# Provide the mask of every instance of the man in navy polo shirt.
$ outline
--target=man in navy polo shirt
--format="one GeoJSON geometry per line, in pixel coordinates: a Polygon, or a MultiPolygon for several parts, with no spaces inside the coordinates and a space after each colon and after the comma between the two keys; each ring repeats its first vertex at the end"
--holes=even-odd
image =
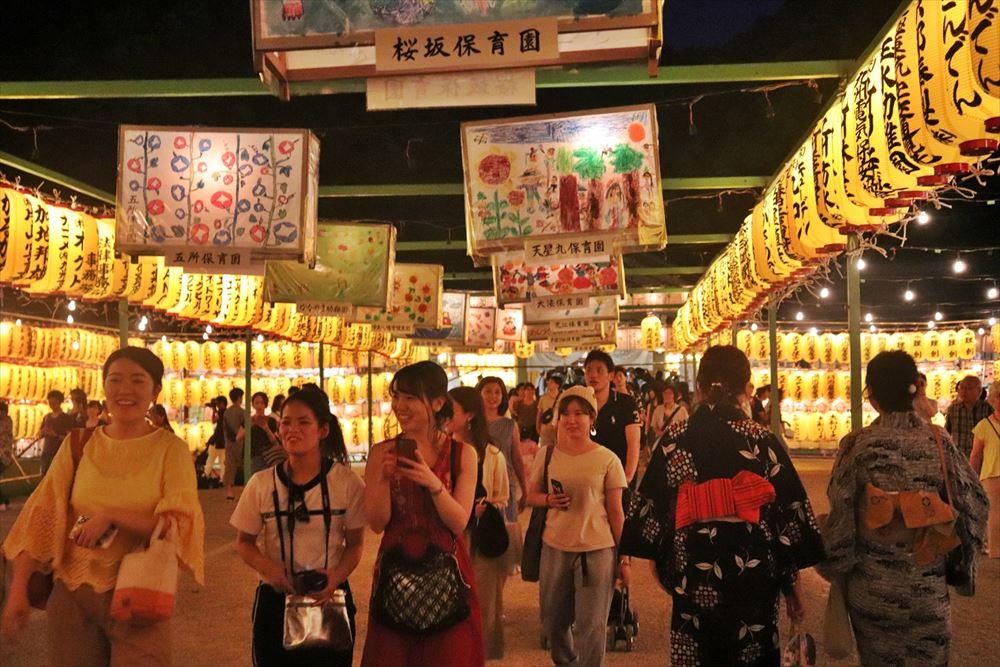
{"type": "Polygon", "coordinates": [[[641,433],[640,417],[635,401],[628,394],[617,392],[611,385],[615,365],[609,354],[599,350],[592,350],[586,357],[584,367],[586,382],[594,391],[599,411],[595,425],[596,433],[593,440],[614,452],[622,462],[629,485],[633,484],[638,465],[641,433]]]}

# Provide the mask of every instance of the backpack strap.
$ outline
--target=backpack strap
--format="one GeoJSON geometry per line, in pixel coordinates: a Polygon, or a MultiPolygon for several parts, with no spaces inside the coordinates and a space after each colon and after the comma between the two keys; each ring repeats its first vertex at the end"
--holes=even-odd
{"type": "Polygon", "coordinates": [[[77,470],[82,459],[85,447],[94,433],[95,428],[75,428],[70,431],[70,440],[71,454],[73,465],[73,470],[67,495],[67,500],[71,500],[77,470]]]}
{"type": "Polygon", "coordinates": [[[548,472],[550,463],[554,452],[555,446],[553,445],[546,448],[543,475],[543,487],[548,494],[548,472]]]}
{"type": "Polygon", "coordinates": [[[463,444],[452,438],[451,442],[450,459],[450,475],[451,491],[455,490],[457,483],[458,474],[461,457],[461,450],[463,444]]]}

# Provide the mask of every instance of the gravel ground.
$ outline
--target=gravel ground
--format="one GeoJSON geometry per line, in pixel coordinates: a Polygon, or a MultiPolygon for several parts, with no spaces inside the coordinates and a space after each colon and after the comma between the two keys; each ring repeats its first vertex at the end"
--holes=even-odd
{"type": "MultiPolygon", "coordinates": [[[[178,607],[173,624],[175,664],[193,667],[222,667],[250,665],[250,614],[256,579],[237,557],[228,518],[234,504],[225,500],[221,489],[201,492],[208,530],[206,549],[206,587],[200,588],[186,575],[180,583],[178,607]]],[[[994,559],[981,565],[976,598],[953,597],[953,618],[954,632],[952,664],[961,666],[1000,665],[1000,634],[995,626],[1000,615],[1000,561],[994,559]]],[[[634,653],[609,653],[605,664],[635,667],[667,664],[670,598],[662,591],[642,562],[633,571],[632,600],[640,615],[640,632],[634,653]]],[[[547,654],[538,645],[539,628],[536,586],[512,577],[506,588],[507,658],[489,664],[513,667],[550,665],[547,654]]],[[[47,646],[43,613],[34,611],[26,636],[18,647],[0,645],[0,665],[6,667],[44,665],[47,646]]],[[[351,581],[359,608],[359,646],[363,645],[371,577],[379,537],[369,532],[363,558],[351,581]]],[[[818,513],[827,511],[825,488],[831,463],[828,459],[800,459],[795,461],[818,513]]],[[[828,585],[812,570],[805,571],[808,613],[805,627],[819,642],[828,585]]],[[[19,502],[0,516],[0,535],[5,535],[20,508],[19,502]]],[[[821,655],[819,665],[853,664],[857,661],[836,663],[821,655]]],[[[360,662],[360,648],[356,653],[355,665],[360,662]]],[[[787,631],[787,620],[781,630],[787,631]]]]}

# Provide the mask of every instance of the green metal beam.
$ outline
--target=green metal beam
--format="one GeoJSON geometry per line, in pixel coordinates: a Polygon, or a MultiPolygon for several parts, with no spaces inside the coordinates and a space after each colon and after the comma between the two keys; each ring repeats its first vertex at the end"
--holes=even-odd
{"type": "MultiPolygon", "coordinates": [[[[464,194],[463,183],[425,183],[423,184],[375,184],[353,185],[334,185],[320,186],[318,190],[320,198],[397,197],[404,196],[460,196],[464,194]]],[[[663,190],[673,191],[688,190],[713,190],[755,188],[763,188],[770,180],[770,176],[723,176],[719,177],[662,178],[661,185],[663,190]]]]}
{"type": "Polygon", "coordinates": [[[654,287],[650,288],[644,287],[628,288],[628,292],[630,295],[641,294],[687,294],[693,287],[671,287],[654,287]]]}
{"type": "Polygon", "coordinates": [[[115,201],[114,195],[99,189],[88,184],[14,155],[0,151],[0,164],[5,164],[18,170],[40,178],[45,181],[61,185],[98,200],[114,205],[115,201]]]}
{"type": "MultiPolygon", "coordinates": [[[[657,78],[649,78],[646,64],[628,64],[565,68],[539,69],[536,74],[536,87],[540,89],[651,85],[704,84],[839,78],[852,72],[852,62],[844,60],[827,60],[698,65],[661,66],[657,78]]],[[[0,82],[0,100],[49,99],[175,98],[254,96],[271,96],[271,91],[257,78],[237,78],[53,81],[0,82]]],[[[323,81],[291,83],[292,97],[366,92],[366,83],[363,77],[323,81]]]]}
{"type": "MultiPolygon", "coordinates": [[[[396,251],[467,251],[467,245],[465,239],[453,240],[440,241],[402,241],[396,243],[396,251]]],[[[734,235],[730,234],[679,234],[668,236],[668,246],[684,245],[725,244],[731,241],[734,235]]]]}
{"type": "Polygon", "coordinates": [[[860,275],[858,267],[860,239],[857,233],[849,233],[847,250],[850,254],[847,259],[847,281],[848,333],[850,372],[850,397],[852,430],[860,429],[863,425],[862,367],[861,340],[861,298],[860,275]]]}

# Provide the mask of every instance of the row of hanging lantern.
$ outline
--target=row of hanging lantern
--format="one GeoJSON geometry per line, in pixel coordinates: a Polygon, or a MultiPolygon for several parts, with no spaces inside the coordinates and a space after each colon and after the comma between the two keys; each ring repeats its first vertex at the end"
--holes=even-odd
{"type": "MultiPolygon", "coordinates": [[[[861,333],[862,362],[865,363],[880,352],[890,350],[904,350],[918,361],[948,361],[971,360],[976,356],[978,345],[976,333],[968,328],[957,329],[885,333],[861,333]]],[[[778,332],[778,360],[784,362],[799,362],[848,365],[850,357],[847,333],[802,333],[792,332],[778,332]]],[[[751,360],[769,360],[769,337],[766,331],[752,332],[744,330],[737,333],[737,345],[751,360]]]]}
{"type": "Polygon", "coordinates": [[[6,242],[6,250],[0,254],[0,283],[34,295],[58,294],[85,302],[125,299],[131,305],[175,318],[220,327],[258,331],[282,339],[319,341],[357,351],[371,351],[403,361],[416,361],[425,355],[415,346],[397,340],[385,332],[373,330],[369,324],[347,324],[338,318],[299,314],[294,304],[268,303],[263,300],[263,277],[250,275],[186,273],[183,268],[167,266],[163,256],[130,257],[115,254],[114,219],[94,217],[85,212],[49,203],[32,193],[15,187],[0,186],[0,241],[6,242]]]}
{"type": "Polygon", "coordinates": [[[109,354],[119,346],[119,340],[117,336],[69,327],[46,327],[6,321],[0,323],[0,359],[18,362],[57,364],[76,363],[96,366],[102,364],[109,354]]]}
{"type": "Polygon", "coordinates": [[[712,264],[679,310],[672,329],[678,349],[686,350],[762,306],[768,298],[800,282],[846,247],[846,233],[883,230],[889,224],[902,220],[914,203],[935,196],[935,191],[951,185],[954,176],[974,172],[976,161],[996,150],[999,142],[987,134],[1000,132],[1000,35],[995,6],[968,0],[914,0],[898,19],[771,184],[726,249],[712,264]]]}

